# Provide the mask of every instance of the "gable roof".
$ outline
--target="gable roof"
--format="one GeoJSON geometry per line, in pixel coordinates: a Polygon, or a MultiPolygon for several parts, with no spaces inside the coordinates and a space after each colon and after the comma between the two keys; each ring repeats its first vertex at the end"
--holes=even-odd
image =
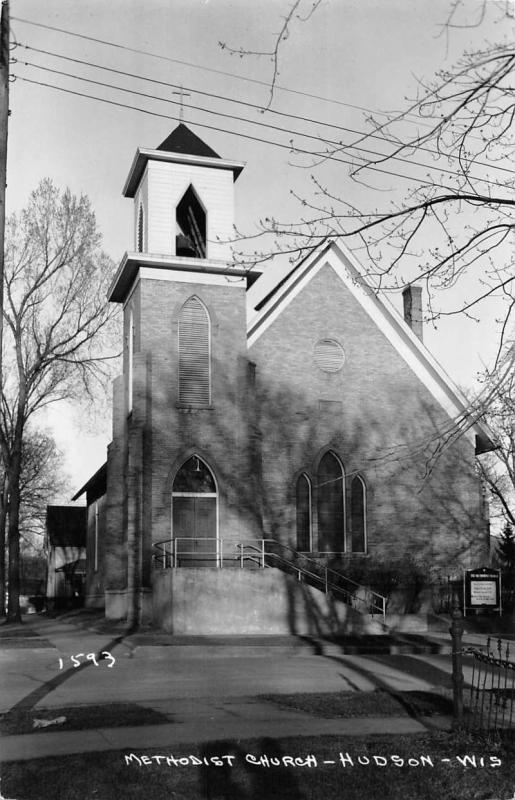
{"type": "Polygon", "coordinates": [[[88,480],[75,494],[72,498],[72,501],[76,501],[82,494],[86,493],[86,497],[88,505],[106,493],[107,471],[107,462],[105,462],[88,480]]]}
{"type": "Polygon", "coordinates": [[[181,122],[164,141],[155,149],[138,148],[132,163],[123,191],[124,197],[134,197],[148,162],[155,161],[184,164],[191,166],[206,167],[217,169],[232,170],[234,182],[238,177],[245,166],[242,162],[230,161],[222,158],[185,125],[181,122]]]}
{"type": "MultiPolygon", "coordinates": [[[[249,322],[247,335],[249,349],[253,345],[299,293],[325,265],[331,266],[349,291],[449,416],[453,420],[467,422],[469,417],[469,403],[467,399],[399,314],[387,298],[379,299],[375,291],[365,281],[358,262],[350,251],[334,241],[328,241],[294,267],[265,297],[256,307],[257,313],[249,322]]],[[[494,449],[493,437],[487,426],[479,422],[466,423],[467,435],[474,440],[477,454],[494,449]]]]}
{"type": "Polygon", "coordinates": [[[184,124],[180,123],[156,149],[162,151],[179,153],[204,157],[208,157],[220,159],[220,156],[194,133],[184,124]]]}

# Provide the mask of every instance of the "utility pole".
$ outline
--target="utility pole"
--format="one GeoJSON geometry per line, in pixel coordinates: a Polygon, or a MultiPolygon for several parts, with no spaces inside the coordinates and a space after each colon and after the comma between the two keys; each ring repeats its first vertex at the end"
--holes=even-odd
{"type": "Polygon", "coordinates": [[[9,106],[9,71],[10,51],[9,28],[9,0],[3,0],[2,5],[0,24],[0,395],[3,388],[3,357],[3,319],[4,297],[4,262],[5,240],[5,198],[6,194],[7,150],[9,106]]]}
{"type": "MultiPolygon", "coordinates": [[[[5,226],[5,205],[7,161],[7,147],[9,104],[9,73],[10,51],[9,28],[9,0],[3,0],[2,5],[0,23],[0,403],[3,392],[3,336],[4,280],[5,226]]],[[[0,617],[4,616],[5,612],[6,584],[6,568],[5,527],[7,496],[4,488],[0,508],[0,617]]],[[[0,460],[2,455],[0,450],[0,460]]]]}

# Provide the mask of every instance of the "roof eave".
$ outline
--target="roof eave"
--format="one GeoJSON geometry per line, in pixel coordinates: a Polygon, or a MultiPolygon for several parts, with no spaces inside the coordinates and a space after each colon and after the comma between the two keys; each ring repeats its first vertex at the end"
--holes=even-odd
{"type": "Polygon", "coordinates": [[[121,262],[108,290],[108,300],[112,302],[124,303],[140,267],[148,267],[165,271],[172,271],[226,275],[229,278],[239,277],[246,279],[246,286],[248,290],[262,273],[230,267],[220,261],[179,256],[126,252],[122,258],[121,262]]]}
{"type": "Polygon", "coordinates": [[[175,152],[137,148],[123,191],[124,197],[134,197],[148,161],[151,160],[172,163],[178,163],[195,166],[229,170],[233,171],[233,178],[235,182],[245,166],[244,162],[231,161],[213,157],[192,155],[175,152]]]}

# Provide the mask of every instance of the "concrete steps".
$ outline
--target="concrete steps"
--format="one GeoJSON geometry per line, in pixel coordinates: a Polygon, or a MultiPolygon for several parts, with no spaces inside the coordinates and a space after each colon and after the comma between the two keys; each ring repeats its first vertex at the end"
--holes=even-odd
{"type": "Polygon", "coordinates": [[[124,646],[129,647],[134,657],[150,655],[168,657],[187,658],[240,657],[253,656],[272,657],[276,655],[286,655],[299,656],[307,655],[334,656],[365,654],[406,654],[441,653],[450,652],[450,641],[417,634],[386,634],[376,635],[370,634],[341,636],[328,638],[305,636],[230,635],[226,636],[183,636],[150,631],[131,635],[124,640],[124,646]]]}

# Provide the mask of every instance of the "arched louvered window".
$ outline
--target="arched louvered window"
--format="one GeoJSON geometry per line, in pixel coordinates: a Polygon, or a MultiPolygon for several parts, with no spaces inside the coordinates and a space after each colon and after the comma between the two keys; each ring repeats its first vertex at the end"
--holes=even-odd
{"type": "Polygon", "coordinates": [[[144,214],[143,205],[140,203],[138,216],[137,239],[137,252],[144,252],[144,214]]]}
{"type": "Polygon", "coordinates": [[[179,318],[179,403],[188,405],[207,406],[211,403],[210,334],[210,322],[207,310],[197,297],[191,297],[182,307],[179,318]]]}
{"type": "Polygon", "coordinates": [[[133,371],[134,349],[134,324],[133,311],[131,310],[129,314],[127,349],[127,360],[128,364],[127,369],[128,393],[128,413],[132,413],[133,403],[133,371]]]}
{"type": "Polygon", "coordinates": [[[296,487],[296,504],[297,526],[297,550],[303,552],[308,552],[312,550],[312,528],[311,505],[311,484],[307,475],[303,474],[299,476],[296,487]]]}
{"type": "Polygon", "coordinates": [[[318,528],[318,550],[326,552],[343,552],[345,548],[345,477],[343,467],[340,461],[333,452],[327,452],[320,461],[317,476],[317,506],[318,528]]]}
{"type": "Polygon", "coordinates": [[[353,478],[351,486],[351,512],[350,516],[351,530],[352,552],[358,552],[362,553],[366,552],[366,487],[364,481],[359,475],[353,478]]]}

